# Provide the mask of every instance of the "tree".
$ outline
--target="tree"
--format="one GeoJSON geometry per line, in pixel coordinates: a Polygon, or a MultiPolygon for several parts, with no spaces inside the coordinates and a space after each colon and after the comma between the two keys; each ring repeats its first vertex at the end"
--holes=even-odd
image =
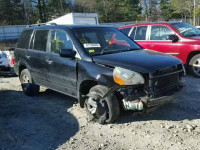
{"type": "Polygon", "coordinates": [[[193,9],[192,4],[193,6],[192,0],[183,0],[185,1],[179,0],[171,0],[171,3],[174,10],[175,10],[174,13],[181,14],[182,18],[184,18],[191,17],[193,9]]]}
{"type": "Polygon", "coordinates": [[[163,20],[164,19],[167,20],[172,18],[173,16],[174,9],[172,8],[171,1],[169,0],[161,0],[160,3],[161,16],[163,20]]]}
{"type": "Polygon", "coordinates": [[[10,26],[12,19],[12,14],[11,5],[11,1],[5,0],[0,0],[0,17],[1,15],[0,19],[2,23],[3,21],[3,24],[9,24],[10,26]]]}
{"type": "Polygon", "coordinates": [[[1,15],[0,20],[2,25],[6,24],[10,25],[17,24],[24,24],[23,7],[23,6],[21,2],[21,0],[0,0],[0,17],[1,15]]]}
{"type": "Polygon", "coordinates": [[[123,2],[122,0],[120,5],[122,12],[121,10],[122,18],[119,20],[124,21],[133,21],[137,20],[139,14],[141,14],[141,8],[139,4],[139,0],[124,0],[123,2]]]}
{"type": "Polygon", "coordinates": [[[143,7],[144,16],[146,21],[153,21],[158,19],[158,15],[159,1],[157,0],[141,0],[141,4],[143,7]]]}

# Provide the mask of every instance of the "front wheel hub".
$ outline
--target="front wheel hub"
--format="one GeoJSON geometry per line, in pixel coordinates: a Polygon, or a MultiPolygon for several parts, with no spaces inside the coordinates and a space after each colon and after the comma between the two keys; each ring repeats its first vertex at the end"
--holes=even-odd
{"type": "Polygon", "coordinates": [[[104,104],[100,102],[100,99],[98,98],[99,99],[90,97],[86,100],[85,105],[86,107],[91,114],[99,117],[103,115],[105,112],[104,104]]]}

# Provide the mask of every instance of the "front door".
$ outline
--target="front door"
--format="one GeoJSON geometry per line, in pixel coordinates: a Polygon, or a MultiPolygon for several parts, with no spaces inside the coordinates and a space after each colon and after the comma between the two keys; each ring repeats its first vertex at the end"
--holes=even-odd
{"type": "Polygon", "coordinates": [[[147,40],[148,36],[148,31],[147,33],[148,29],[148,26],[144,25],[146,26],[142,26],[134,27],[131,31],[131,33],[129,33],[130,38],[136,42],[141,46],[146,49],[149,49],[149,43],[151,43],[147,40]]]}
{"type": "Polygon", "coordinates": [[[71,58],[61,57],[59,54],[60,49],[66,49],[64,50],[70,49],[74,49],[75,51],[75,48],[69,36],[66,31],[57,29],[53,30],[51,30],[51,33],[49,39],[49,43],[51,43],[49,47],[49,55],[48,62],[49,60],[48,67],[48,72],[49,80],[51,84],[51,88],[60,92],[73,96],[77,96],[76,90],[77,84],[77,76],[76,71],[77,61],[75,58],[71,58]]]}
{"type": "Polygon", "coordinates": [[[180,52],[179,52],[181,47],[180,42],[172,42],[171,40],[167,40],[167,36],[170,35],[175,34],[171,29],[166,26],[162,25],[153,25],[152,27],[151,25],[150,35],[148,40],[149,42],[149,49],[158,51],[164,53],[176,56],[177,57],[179,57],[180,52]]]}

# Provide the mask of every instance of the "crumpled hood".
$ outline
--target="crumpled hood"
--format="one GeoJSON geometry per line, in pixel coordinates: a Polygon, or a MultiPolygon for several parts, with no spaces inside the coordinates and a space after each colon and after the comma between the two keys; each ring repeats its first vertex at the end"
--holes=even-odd
{"type": "Polygon", "coordinates": [[[118,53],[108,54],[96,56],[93,56],[93,61],[98,64],[102,64],[111,66],[116,67],[120,67],[135,71],[143,73],[153,73],[157,71],[158,70],[163,69],[181,64],[181,60],[178,59],[169,55],[168,55],[154,51],[148,50],[134,50],[136,51],[131,51],[118,53]]]}

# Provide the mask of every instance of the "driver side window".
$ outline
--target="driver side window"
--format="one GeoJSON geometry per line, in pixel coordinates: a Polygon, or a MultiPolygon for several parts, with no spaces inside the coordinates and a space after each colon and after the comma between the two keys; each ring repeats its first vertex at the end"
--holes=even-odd
{"type": "Polygon", "coordinates": [[[152,26],[151,29],[151,33],[150,40],[156,40],[161,41],[159,40],[163,41],[161,40],[167,40],[167,36],[175,33],[172,31],[172,30],[165,26],[152,26]]]}
{"type": "Polygon", "coordinates": [[[51,53],[54,53],[59,54],[60,49],[73,49],[73,45],[71,40],[67,33],[61,30],[53,30],[51,33],[51,53]]]}

